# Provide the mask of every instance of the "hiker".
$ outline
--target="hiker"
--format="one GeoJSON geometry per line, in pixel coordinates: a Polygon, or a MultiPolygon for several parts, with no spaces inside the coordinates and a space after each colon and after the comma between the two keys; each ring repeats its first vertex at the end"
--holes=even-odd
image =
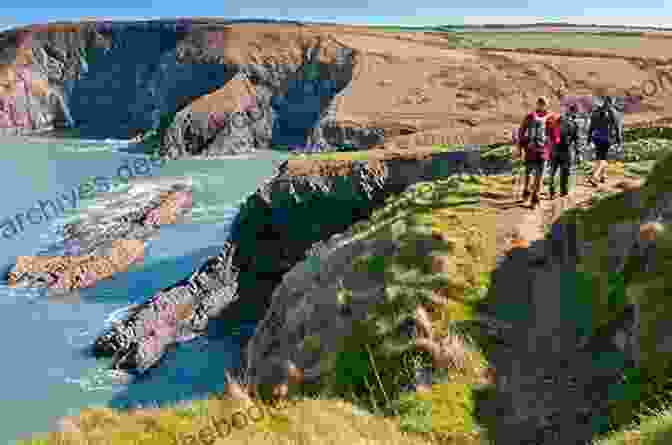
{"type": "Polygon", "coordinates": [[[611,96],[606,96],[603,100],[602,104],[592,112],[590,128],[590,134],[591,140],[595,146],[596,156],[595,164],[591,175],[588,179],[589,184],[597,188],[597,181],[602,183],[606,182],[607,155],[610,147],[614,144],[622,145],[623,139],[622,130],[622,126],[617,119],[611,96]]]}
{"type": "Polygon", "coordinates": [[[524,189],[521,201],[527,200],[532,194],[531,205],[532,209],[539,204],[539,194],[546,161],[550,158],[551,147],[559,142],[559,129],[553,114],[547,111],[548,101],[544,96],[538,98],[536,105],[536,110],[526,116],[520,128],[519,138],[519,146],[525,153],[525,170],[524,189]],[[534,171],[534,184],[531,194],[529,188],[530,175],[534,171]]]}
{"type": "Polygon", "coordinates": [[[579,135],[578,108],[576,104],[572,104],[569,108],[568,113],[561,115],[558,123],[560,136],[559,143],[554,145],[551,155],[551,165],[549,189],[550,198],[554,200],[555,194],[555,177],[559,168],[560,171],[560,195],[564,197],[568,195],[568,190],[570,171],[573,161],[578,158],[579,146],[579,135]]]}

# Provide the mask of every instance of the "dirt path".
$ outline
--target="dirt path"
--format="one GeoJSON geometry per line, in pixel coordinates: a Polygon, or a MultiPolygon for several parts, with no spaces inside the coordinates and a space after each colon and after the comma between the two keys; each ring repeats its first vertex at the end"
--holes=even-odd
{"type": "MultiPolygon", "coordinates": [[[[488,309],[489,315],[511,324],[512,328],[505,333],[505,343],[489,358],[497,371],[496,396],[481,404],[482,412],[497,422],[490,429],[494,444],[574,444],[589,441],[604,420],[607,387],[619,378],[620,371],[617,366],[598,366],[595,352],[578,352],[576,346],[578,340],[577,323],[582,314],[563,294],[561,290],[572,276],[573,262],[567,260],[566,252],[551,247],[550,242],[543,240],[547,224],[552,223],[565,209],[585,204],[597,189],[582,184],[581,178],[569,197],[550,201],[542,194],[541,204],[535,211],[515,206],[514,201],[496,203],[504,211],[498,221],[498,237],[502,240],[514,234],[530,245],[528,249],[517,249],[508,254],[502,248],[500,264],[494,273],[489,299],[494,302],[488,309]]],[[[616,191],[615,185],[626,178],[622,176],[611,176],[608,183],[598,189],[616,191]]]]}

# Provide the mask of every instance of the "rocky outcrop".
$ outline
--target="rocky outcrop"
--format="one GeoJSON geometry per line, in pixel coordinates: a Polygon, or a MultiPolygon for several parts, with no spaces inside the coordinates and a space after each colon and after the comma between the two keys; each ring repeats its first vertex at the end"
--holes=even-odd
{"type": "Polygon", "coordinates": [[[98,356],[109,356],[114,358],[114,368],[138,373],[144,372],[159,362],[167,347],[177,342],[186,341],[204,332],[210,318],[218,316],[233,301],[238,297],[237,269],[232,265],[232,259],[235,249],[230,243],[226,243],[220,254],[207,260],[201,267],[190,276],[171,287],[161,291],[134,309],[128,318],[114,326],[95,341],[92,352],[98,356]]]}
{"type": "MultiPolygon", "coordinates": [[[[269,57],[272,63],[262,64],[243,60],[232,69],[237,72],[233,79],[217,91],[196,100],[179,112],[163,139],[162,155],[173,158],[193,154],[219,155],[251,151],[257,148],[291,145],[318,147],[323,151],[334,150],[339,146],[348,145],[365,149],[383,142],[384,133],[383,129],[351,128],[335,120],[336,99],[352,80],[356,57],[354,50],[341,45],[328,36],[288,29],[283,37],[283,47],[266,34],[256,36],[259,40],[252,45],[259,50],[249,52],[249,59],[269,57]]],[[[232,37],[230,29],[210,31],[207,37],[221,42],[226,57],[226,50],[234,50],[228,42],[232,37]]],[[[188,51],[184,57],[190,60],[193,56],[188,51]]]]}
{"type": "Polygon", "coordinates": [[[190,180],[183,178],[163,178],[159,180],[133,180],[127,193],[101,193],[92,207],[81,212],[79,221],[64,225],[62,242],[49,247],[41,256],[20,256],[8,277],[10,286],[27,287],[45,287],[67,291],[91,286],[100,280],[110,278],[116,273],[125,271],[133,264],[144,259],[144,242],[157,235],[161,225],[171,224],[188,219],[191,213],[191,189],[190,180]]]}
{"type": "Polygon", "coordinates": [[[98,281],[110,278],[116,273],[126,271],[132,264],[144,260],[144,244],[138,240],[113,240],[107,249],[108,255],[100,256],[96,255],[51,257],[47,256],[19,256],[14,267],[8,277],[8,285],[19,287],[47,287],[52,289],[69,290],[91,287],[98,281]]]}
{"type": "MultiPolygon", "coordinates": [[[[252,383],[259,385],[285,383],[280,380],[286,376],[271,364],[289,360],[302,370],[306,381],[315,381],[328,370],[322,369],[324,356],[330,351],[338,351],[340,339],[351,334],[354,321],[363,321],[373,306],[385,300],[385,280],[382,274],[357,272],[353,267],[354,259],[362,255],[371,255],[375,257],[391,257],[399,253],[400,245],[393,240],[353,240],[351,234],[346,233],[335,236],[315,250],[315,254],[293,267],[284,277],[273,293],[272,302],[246,349],[247,369],[252,383]],[[339,304],[338,294],[342,288],[348,289],[351,296],[347,309],[339,304]]],[[[429,252],[417,252],[421,255],[429,252]]]]}
{"type": "MultiPolygon", "coordinates": [[[[620,402],[618,393],[639,395],[634,372],[647,358],[654,367],[658,365],[652,353],[668,364],[672,332],[668,325],[669,315],[655,315],[656,307],[665,300],[660,277],[666,266],[655,261],[669,261],[669,225],[672,221],[672,195],[661,188],[638,189],[629,184],[623,196],[604,202],[584,225],[567,215],[554,225],[551,236],[514,250],[495,273],[491,289],[493,305],[533,307],[536,312],[516,319],[498,338],[505,340],[490,358],[502,375],[495,375],[497,395],[484,406],[498,413],[497,437],[513,437],[516,443],[580,443],[594,434],[590,424],[608,415],[612,406],[620,402]],[[639,281],[650,293],[640,292],[631,287],[619,297],[619,288],[608,298],[571,281],[579,276],[588,271],[588,282],[625,276],[629,286],[639,281]],[[589,308],[596,313],[582,340],[575,328],[583,328],[581,312],[589,308]],[[529,250],[546,252],[545,258],[535,266],[530,263],[538,255],[529,250]],[[630,388],[623,392],[624,375],[628,375],[630,388]],[[592,306],[572,306],[572,298],[592,306]],[[538,315],[545,310],[555,315],[547,317],[538,315]],[[537,329],[538,324],[549,326],[551,330],[537,329]],[[606,315],[608,322],[594,324],[606,315]],[[577,258],[581,258],[581,269],[577,268],[577,258]],[[527,287],[530,277],[536,281],[527,287]],[[543,332],[555,334],[544,338],[543,332]]],[[[286,363],[294,364],[308,383],[333,374],[329,354],[338,351],[339,340],[351,334],[354,323],[370,315],[372,306],[384,300],[386,278],[374,268],[357,270],[355,258],[363,255],[389,259],[400,251],[394,236],[375,238],[356,236],[351,229],[313,246],[308,257],[285,274],[273,293],[269,308],[247,345],[247,374],[253,385],[286,386],[290,380],[286,363]],[[348,290],[346,299],[340,296],[344,288],[348,290]]],[[[431,338],[431,329],[422,326],[423,313],[416,312],[416,329],[431,338]]],[[[425,243],[418,242],[412,255],[427,255],[425,243]]],[[[435,369],[447,365],[434,359],[435,369]]]]}
{"type": "MultiPolygon", "coordinates": [[[[291,176],[288,161],[280,166],[277,174],[246,199],[232,225],[230,236],[225,250],[192,276],[169,290],[161,291],[126,321],[97,339],[95,349],[99,355],[115,355],[115,367],[143,370],[157,362],[166,346],[175,340],[175,325],[164,334],[159,331],[145,347],[146,329],[136,327],[143,324],[145,319],[156,320],[160,318],[159,301],[169,301],[168,306],[179,303],[192,304],[200,298],[214,299],[218,302],[209,313],[238,321],[257,321],[264,317],[274,290],[288,271],[305,258],[311,248],[321,250],[319,242],[348,229],[354,222],[366,218],[392,194],[401,192],[408,186],[417,182],[444,177],[464,171],[476,173],[488,168],[487,162],[481,160],[478,151],[439,153],[420,161],[399,159],[376,162],[354,161],[348,173],[342,176],[291,176]]],[[[210,315],[199,318],[204,327],[210,315]]],[[[506,168],[492,160],[493,165],[501,169],[506,168]]]]}
{"type": "Polygon", "coordinates": [[[471,151],[434,153],[423,159],[395,159],[375,161],[353,161],[339,172],[324,171],[319,174],[297,176],[290,173],[293,169],[290,161],[281,165],[278,174],[259,189],[242,205],[232,227],[231,240],[239,246],[234,263],[240,268],[241,298],[231,309],[232,313],[246,319],[259,320],[270,303],[270,296],[284,274],[296,263],[303,260],[309,248],[335,234],[344,232],[352,224],[369,216],[374,209],[381,206],[390,195],[400,193],[411,184],[449,176],[463,172],[478,174],[510,171],[510,163],[482,158],[477,148],[471,151]],[[255,302],[246,308],[238,306],[251,301],[255,302]]]}
{"type": "Polygon", "coordinates": [[[171,21],[58,24],[26,27],[0,34],[0,127],[2,134],[20,134],[66,126],[77,126],[82,136],[102,138],[135,136],[139,130],[160,129],[163,133],[162,155],[171,158],[194,155],[234,154],[277,145],[313,145],[327,149],[346,144],[363,148],[382,143],[383,131],[364,128],[345,129],[350,126],[335,121],[335,97],[343,92],[352,79],[356,58],[354,50],[338,43],[323,31],[306,31],[298,25],[268,25],[263,33],[258,29],[223,23],[192,21],[171,21]]]}

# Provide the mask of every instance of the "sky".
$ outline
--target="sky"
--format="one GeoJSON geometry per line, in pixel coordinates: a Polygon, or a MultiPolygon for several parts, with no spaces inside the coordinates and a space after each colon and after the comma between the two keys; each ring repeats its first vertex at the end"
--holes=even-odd
{"type": "Polygon", "coordinates": [[[61,0],[2,0],[0,11],[0,29],[14,26],[63,20],[77,20],[82,18],[135,19],[182,17],[270,18],[354,24],[387,24],[420,25],[496,23],[528,23],[542,21],[562,21],[580,24],[631,25],[646,25],[672,27],[672,0],[595,0],[590,2],[590,8],[584,7],[585,0],[565,0],[560,2],[517,0],[427,0],[412,2],[405,0],[342,0],[333,3],[338,6],[314,6],[331,3],[318,0],[188,0],[61,0]]]}

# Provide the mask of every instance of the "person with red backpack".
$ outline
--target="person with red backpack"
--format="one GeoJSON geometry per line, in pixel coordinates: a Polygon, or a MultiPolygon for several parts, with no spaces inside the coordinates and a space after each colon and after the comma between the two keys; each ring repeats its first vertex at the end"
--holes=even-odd
{"type": "Polygon", "coordinates": [[[524,190],[522,197],[523,202],[531,196],[531,208],[535,208],[539,203],[539,195],[546,162],[550,159],[552,147],[560,142],[560,135],[558,121],[554,113],[547,111],[548,101],[544,96],[538,98],[535,111],[529,113],[522,122],[519,132],[519,147],[524,150],[525,168],[524,190]],[[534,173],[534,182],[531,194],[529,189],[530,173],[534,173]]]}

